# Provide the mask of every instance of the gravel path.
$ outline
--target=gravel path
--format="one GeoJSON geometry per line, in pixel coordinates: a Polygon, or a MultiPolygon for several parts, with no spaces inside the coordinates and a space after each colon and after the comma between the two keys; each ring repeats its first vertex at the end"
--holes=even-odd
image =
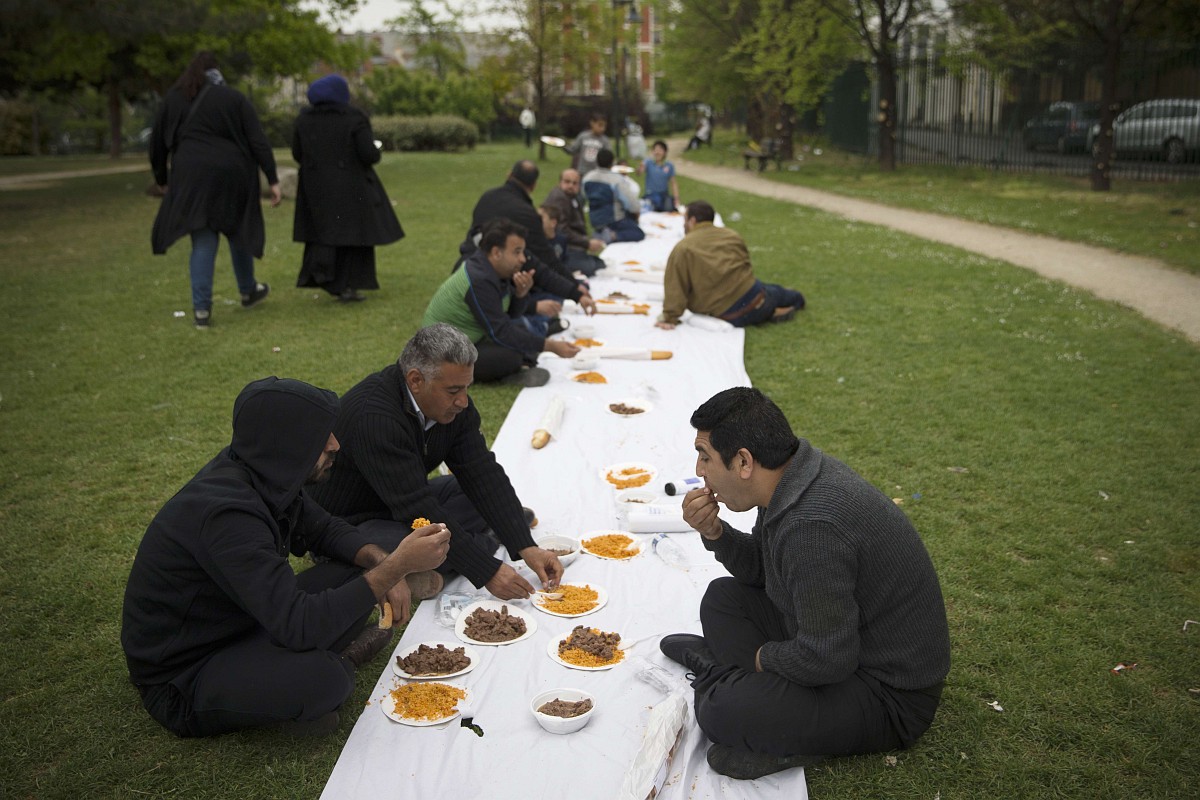
{"type": "MultiPolygon", "coordinates": [[[[1033,270],[1039,274],[1091,292],[1098,297],[1130,307],[1150,319],[1178,332],[1200,345],[1200,277],[1166,267],[1154,259],[1123,254],[1105,249],[929,213],[907,210],[767,180],[748,170],[697,164],[675,155],[672,159],[681,176],[764,197],[805,205],[858,221],[889,227],[909,234],[956,247],[1033,270]]],[[[686,142],[671,142],[671,152],[681,153],[686,142]]]]}

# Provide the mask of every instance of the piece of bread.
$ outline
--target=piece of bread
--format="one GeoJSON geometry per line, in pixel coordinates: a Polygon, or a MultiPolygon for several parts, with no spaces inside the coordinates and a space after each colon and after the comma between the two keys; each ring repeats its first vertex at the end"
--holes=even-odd
{"type": "Polygon", "coordinates": [[[546,446],[549,442],[551,437],[549,432],[543,429],[537,429],[532,436],[531,444],[534,449],[540,449],[546,446]]]}
{"type": "Polygon", "coordinates": [[[382,604],[382,610],[378,624],[378,629],[385,630],[393,627],[393,610],[389,602],[385,600],[382,604]]]}

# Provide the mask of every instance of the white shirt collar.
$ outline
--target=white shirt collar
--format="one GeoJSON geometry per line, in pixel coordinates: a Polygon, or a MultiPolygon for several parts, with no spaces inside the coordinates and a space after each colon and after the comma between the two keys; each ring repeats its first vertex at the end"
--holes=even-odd
{"type": "Polygon", "coordinates": [[[406,382],[404,388],[410,402],[423,427],[423,430],[427,431],[437,424],[436,421],[428,421],[420,408],[406,382]]]}

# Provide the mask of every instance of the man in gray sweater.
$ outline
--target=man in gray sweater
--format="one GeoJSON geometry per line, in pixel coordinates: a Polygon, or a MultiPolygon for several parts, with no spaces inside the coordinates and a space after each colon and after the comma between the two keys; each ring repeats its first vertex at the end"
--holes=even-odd
{"type": "Polygon", "coordinates": [[[795,436],[781,410],[758,390],[742,387],[722,391],[699,407],[690,420],[696,431],[697,473],[706,485],[687,494],[683,502],[684,517],[733,577],[713,580],[700,605],[703,636],[672,634],[660,641],[661,651],[693,673],[697,722],[713,742],[707,758],[714,771],[744,780],[794,767],[812,765],[824,757],[885,751],[911,746],[932,723],[950,662],[948,625],[939,583],[928,553],[912,524],[891,500],[848,467],[795,436]],[[749,535],[720,520],[718,502],[737,512],[758,508],[758,520],[749,535]]]}

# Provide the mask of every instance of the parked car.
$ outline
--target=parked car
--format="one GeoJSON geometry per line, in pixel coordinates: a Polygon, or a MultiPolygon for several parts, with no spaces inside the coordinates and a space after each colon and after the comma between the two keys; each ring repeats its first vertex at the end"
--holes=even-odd
{"type": "MultiPolygon", "coordinates": [[[[1123,156],[1160,157],[1173,164],[1183,163],[1190,156],[1194,159],[1200,151],[1200,98],[1153,99],[1134,105],[1117,116],[1113,124],[1114,151],[1123,156]]],[[[1097,123],[1089,134],[1090,146],[1094,155],[1098,155],[1100,130],[1097,123]]]]}
{"type": "Polygon", "coordinates": [[[1054,103],[1026,123],[1022,132],[1023,145],[1028,150],[1051,148],[1060,153],[1076,151],[1086,151],[1089,131],[1099,120],[1099,104],[1090,102],[1064,102],[1054,103]]]}

